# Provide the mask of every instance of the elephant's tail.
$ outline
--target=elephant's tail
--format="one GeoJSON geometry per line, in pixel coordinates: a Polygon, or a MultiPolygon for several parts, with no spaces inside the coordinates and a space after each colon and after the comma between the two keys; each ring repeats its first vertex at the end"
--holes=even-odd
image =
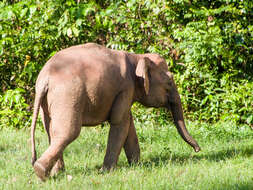
{"type": "Polygon", "coordinates": [[[34,104],[34,110],[32,120],[31,130],[31,134],[32,152],[32,158],[31,162],[33,166],[34,164],[37,159],[35,147],[35,134],[36,122],[38,117],[40,106],[42,102],[43,99],[47,93],[48,89],[48,80],[49,79],[45,78],[41,80],[40,81],[39,77],[36,83],[36,92],[34,104]]]}

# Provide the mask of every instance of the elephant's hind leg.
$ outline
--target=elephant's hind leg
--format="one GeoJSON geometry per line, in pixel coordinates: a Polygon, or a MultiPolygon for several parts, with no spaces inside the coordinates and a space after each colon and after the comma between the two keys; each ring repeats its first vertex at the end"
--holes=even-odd
{"type": "Polygon", "coordinates": [[[136,130],[134,124],[132,114],[130,116],[130,124],[128,132],[128,135],[124,144],[124,147],[125,153],[127,157],[129,164],[136,163],[139,161],[140,155],[140,150],[138,140],[138,138],[136,134],[136,130]]]}
{"type": "MultiPolygon", "coordinates": [[[[43,125],[47,133],[49,142],[49,146],[51,144],[50,127],[50,120],[51,120],[49,115],[48,106],[46,100],[44,100],[41,106],[41,107],[40,111],[43,125]]],[[[64,166],[63,153],[61,153],[58,160],[56,162],[51,171],[51,174],[49,175],[53,176],[56,175],[59,171],[63,171],[64,170],[64,166]]]]}
{"type": "Polygon", "coordinates": [[[57,175],[60,171],[64,171],[65,170],[65,166],[63,158],[63,153],[64,152],[60,153],[59,158],[56,162],[52,169],[50,173],[50,176],[53,176],[57,175]]]}
{"type": "MultiPolygon", "coordinates": [[[[35,163],[34,165],[34,169],[36,174],[40,179],[44,181],[49,175],[52,168],[55,164],[57,162],[61,162],[63,152],[67,145],[69,144],[79,136],[81,128],[81,120],[79,114],[72,109],[62,108],[65,112],[52,112],[55,113],[52,117],[50,129],[50,136],[51,140],[50,145],[49,147],[35,163]]],[[[58,166],[57,164],[56,167],[58,166]]]]}

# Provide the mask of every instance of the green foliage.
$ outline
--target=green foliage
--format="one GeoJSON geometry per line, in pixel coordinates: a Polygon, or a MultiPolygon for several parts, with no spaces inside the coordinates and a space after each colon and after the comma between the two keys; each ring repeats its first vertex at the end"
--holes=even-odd
{"type": "Polygon", "coordinates": [[[0,108],[1,106],[0,115],[0,128],[6,127],[21,128],[26,127],[30,125],[30,112],[28,112],[28,107],[29,107],[27,103],[25,103],[25,100],[23,96],[25,92],[25,90],[18,88],[14,89],[16,90],[7,90],[4,96],[0,96],[0,108]]]}
{"type": "MultiPolygon", "coordinates": [[[[0,4],[0,93],[3,97],[8,89],[22,88],[27,92],[23,95],[30,106],[34,96],[34,86],[37,75],[46,61],[59,50],[74,45],[89,42],[96,42],[111,48],[126,50],[138,53],[155,52],[165,57],[170,68],[174,72],[183,103],[185,114],[191,120],[214,122],[218,120],[231,120],[238,123],[253,125],[253,63],[253,15],[253,2],[249,0],[240,1],[230,0],[205,1],[175,0],[166,1],[160,0],[121,1],[109,0],[105,1],[83,0],[53,0],[15,0],[11,1],[3,0],[0,4]]],[[[164,111],[151,111],[151,114],[159,114],[163,120],[164,111]]],[[[138,117],[142,117],[142,112],[138,117]]]]}
{"type": "Polygon", "coordinates": [[[253,19],[252,14],[253,3],[249,1],[236,1],[236,3],[228,1],[214,1],[210,3],[207,2],[199,3],[197,7],[189,9],[187,14],[184,17],[191,20],[182,27],[175,30],[173,35],[179,42],[178,48],[183,52],[182,57],[186,65],[183,76],[179,73],[181,92],[187,98],[183,99],[186,110],[190,112],[188,116],[199,120],[216,121],[219,119],[232,120],[238,123],[247,123],[252,126],[253,104],[253,98],[252,93],[253,89],[253,85],[252,81],[253,77],[253,48],[252,44],[253,40],[253,34],[251,29],[252,25],[249,21],[253,19]]]}

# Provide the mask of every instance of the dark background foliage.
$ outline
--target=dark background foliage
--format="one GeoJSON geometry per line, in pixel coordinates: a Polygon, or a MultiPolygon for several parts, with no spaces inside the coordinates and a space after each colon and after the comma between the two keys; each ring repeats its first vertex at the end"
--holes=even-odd
{"type": "MultiPolygon", "coordinates": [[[[253,125],[253,0],[167,0],[132,0],[128,1],[122,0],[93,1],[83,0],[11,0],[2,0],[0,6],[0,126],[11,126],[19,128],[29,125],[36,78],[39,72],[48,59],[58,51],[69,46],[89,42],[95,42],[114,49],[119,49],[139,53],[153,52],[161,54],[167,61],[169,68],[174,74],[182,99],[185,114],[188,119],[209,122],[215,122],[219,120],[230,120],[239,124],[253,125]]],[[[162,121],[168,116],[162,111],[151,111],[157,120],[162,121]]],[[[134,107],[136,115],[140,120],[143,116],[143,109],[139,104],[134,107]]]]}

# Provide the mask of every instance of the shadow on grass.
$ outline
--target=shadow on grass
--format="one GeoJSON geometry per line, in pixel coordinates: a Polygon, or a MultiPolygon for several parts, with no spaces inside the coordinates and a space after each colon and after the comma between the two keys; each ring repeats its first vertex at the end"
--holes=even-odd
{"type": "Polygon", "coordinates": [[[1,146],[0,147],[0,152],[2,152],[6,150],[8,148],[1,146]]]}
{"type": "Polygon", "coordinates": [[[213,189],[220,190],[252,190],[253,188],[253,182],[248,182],[242,183],[244,182],[238,182],[240,183],[232,184],[220,184],[214,185],[213,189]]]}
{"type": "MultiPolygon", "coordinates": [[[[204,152],[204,150],[199,153],[176,153],[168,149],[161,153],[153,153],[148,157],[141,159],[140,163],[138,164],[147,168],[155,166],[159,166],[170,162],[173,164],[186,164],[190,162],[197,162],[201,160],[206,160],[210,162],[218,162],[239,157],[249,157],[253,155],[253,148],[252,144],[243,145],[236,147],[228,147],[221,150],[213,150],[209,152],[204,152]]],[[[53,180],[65,179],[69,172],[72,175],[76,175],[80,174],[85,176],[96,175],[103,175],[110,172],[104,171],[106,172],[101,172],[100,169],[102,167],[102,163],[95,165],[86,167],[86,168],[75,166],[77,167],[69,166],[64,172],[60,172],[57,176],[50,178],[53,180]]],[[[237,189],[250,189],[253,185],[252,183],[248,183],[244,184],[238,184],[237,189]]],[[[131,167],[136,164],[130,165],[125,161],[120,161],[117,165],[116,169],[123,167],[131,167]]],[[[232,189],[229,187],[224,186],[220,187],[219,186],[214,189],[232,189]]]]}
{"type": "Polygon", "coordinates": [[[100,172],[98,166],[85,168],[76,166],[77,167],[73,167],[69,166],[71,167],[67,168],[63,171],[61,171],[57,174],[49,177],[49,180],[54,181],[69,180],[68,177],[68,176],[73,177],[75,178],[76,176],[81,175],[85,177],[87,177],[97,175],[102,175],[110,172],[103,172],[105,173],[100,172]]]}
{"type": "Polygon", "coordinates": [[[5,145],[0,145],[0,152],[5,152],[11,150],[9,149],[14,149],[15,147],[7,144],[5,145]]]}
{"type": "MultiPolygon", "coordinates": [[[[205,152],[203,151],[199,153],[176,153],[168,149],[165,151],[159,154],[160,153],[151,153],[150,157],[142,158],[139,164],[145,167],[156,166],[162,165],[167,163],[170,162],[174,164],[186,164],[190,162],[197,162],[201,160],[206,160],[210,162],[218,162],[239,157],[249,157],[253,155],[253,148],[252,144],[244,145],[242,144],[241,146],[224,148],[221,150],[214,150],[209,152],[205,152]]],[[[75,174],[81,173],[85,175],[90,175],[93,173],[101,174],[100,169],[102,166],[102,162],[101,164],[85,168],[75,167],[76,168],[71,168],[75,174]]],[[[122,167],[133,167],[130,165],[128,165],[127,161],[120,161],[122,162],[118,162],[117,167],[121,168],[122,167]]]]}
{"type": "Polygon", "coordinates": [[[249,146],[243,146],[232,148],[232,147],[225,149],[217,151],[198,153],[191,154],[189,153],[182,153],[176,154],[169,150],[166,151],[161,154],[151,155],[148,159],[148,161],[143,160],[141,164],[145,166],[155,165],[156,166],[160,165],[164,163],[171,162],[177,164],[182,164],[190,162],[196,162],[200,160],[206,160],[212,162],[218,162],[237,157],[249,157],[253,155],[253,148],[252,144],[247,145],[249,146]]]}

